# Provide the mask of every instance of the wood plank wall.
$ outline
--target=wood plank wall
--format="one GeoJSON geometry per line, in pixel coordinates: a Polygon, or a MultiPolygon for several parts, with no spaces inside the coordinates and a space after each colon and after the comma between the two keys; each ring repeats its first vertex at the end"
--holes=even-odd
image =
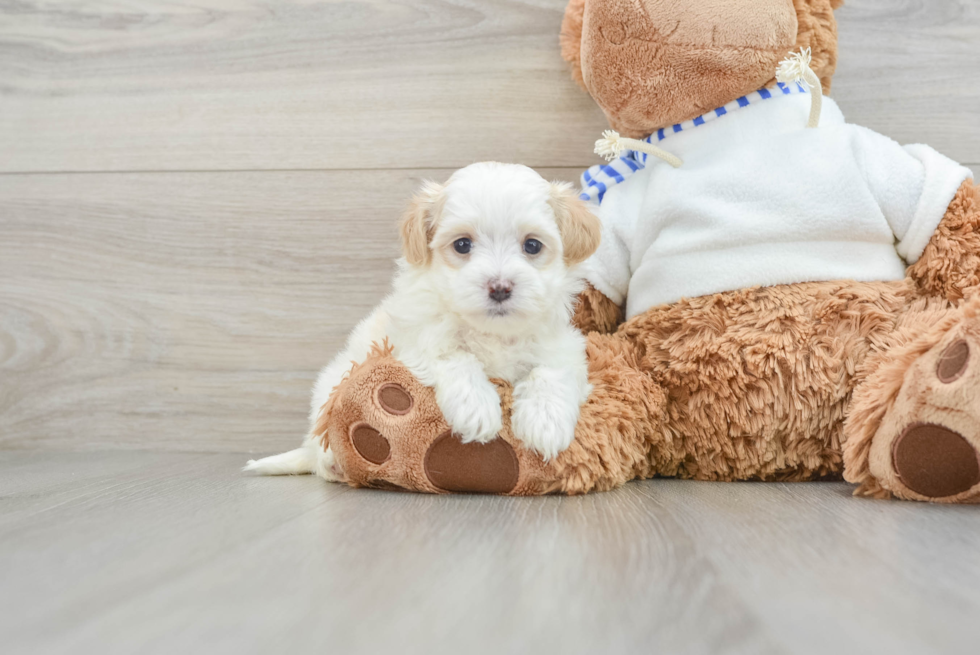
{"type": "MultiPolygon", "coordinates": [[[[571,82],[557,45],[563,0],[376,0],[260,2],[241,0],[38,2],[0,2],[0,448],[176,450],[269,452],[294,445],[305,428],[308,390],[317,370],[341,344],[349,328],[385,294],[397,251],[395,220],[411,192],[425,176],[439,179],[471,161],[494,159],[526,163],[557,179],[576,180],[581,169],[596,162],[591,145],[605,125],[602,112],[571,82]]],[[[840,11],[841,61],[833,92],[849,119],[905,142],[925,142],[980,171],[980,3],[973,0],[852,0],[840,11]]]]}

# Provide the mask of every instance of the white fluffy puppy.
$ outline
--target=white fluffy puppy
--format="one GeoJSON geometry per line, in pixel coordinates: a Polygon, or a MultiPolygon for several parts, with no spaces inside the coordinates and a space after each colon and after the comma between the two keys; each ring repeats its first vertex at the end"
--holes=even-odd
{"type": "MultiPolygon", "coordinates": [[[[387,338],[395,356],[424,384],[433,387],[443,415],[464,442],[493,440],[503,426],[499,396],[489,378],[500,378],[514,384],[513,434],[548,460],[572,443],[580,407],[589,394],[584,336],[570,324],[574,300],[583,283],[576,267],[597,249],[601,224],[567,183],[549,183],[525,165],[476,163],[456,172],[445,185],[426,182],[401,222],[404,259],[400,259],[392,293],[353,331],[344,350],[321,372],[313,390],[311,424],[315,425],[321,408],[354,361],[363,361],[373,345],[387,338]]],[[[245,469],[264,474],[315,473],[331,481],[344,478],[329,450],[325,451],[312,431],[299,449],[248,463],[245,469]]]]}

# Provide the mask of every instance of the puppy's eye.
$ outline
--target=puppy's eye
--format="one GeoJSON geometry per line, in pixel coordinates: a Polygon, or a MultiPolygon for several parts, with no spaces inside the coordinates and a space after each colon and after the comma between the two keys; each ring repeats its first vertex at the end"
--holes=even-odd
{"type": "Polygon", "coordinates": [[[455,251],[459,254],[467,254],[470,252],[472,245],[471,239],[467,238],[461,238],[454,241],[453,246],[455,251]]]}
{"type": "Polygon", "coordinates": [[[523,247],[524,252],[530,255],[537,255],[542,250],[543,244],[535,238],[525,240],[523,247]]]}

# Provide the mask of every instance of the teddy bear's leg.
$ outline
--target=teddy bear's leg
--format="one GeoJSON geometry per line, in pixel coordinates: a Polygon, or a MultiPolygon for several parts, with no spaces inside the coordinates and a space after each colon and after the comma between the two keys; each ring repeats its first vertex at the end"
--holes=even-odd
{"type": "Polygon", "coordinates": [[[925,295],[945,298],[954,302],[980,293],[980,187],[975,186],[971,180],[967,180],[961,186],[921,257],[908,271],[910,277],[925,295]]]}
{"type": "Polygon", "coordinates": [[[971,300],[957,308],[936,299],[919,301],[901,318],[892,344],[866,359],[867,376],[855,389],[851,408],[844,429],[844,474],[846,480],[859,484],[857,494],[882,498],[892,496],[912,500],[954,503],[980,502],[980,299],[971,300]]]}
{"type": "MultiPolygon", "coordinates": [[[[315,431],[333,453],[349,484],[356,487],[369,487],[439,493],[458,491],[493,493],[522,493],[527,477],[537,470],[535,465],[511,438],[498,438],[486,444],[464,444],[452,434],[436,403],[434,390],[419,383],[405,367],[392,356],[391,349],[376,347],[362,363],[356,365],[335,389],[321,412],[315,431]]],[[[509,401],[509,389],[504,389],[504,397],[509,401]]]]}
{"type": "Polygon", "coordinates": [[[505,426],[497,438],[485,444],[463,444],[451,431],[439,409],[432,389],[422,385],[386,350],[378,348],[337,387],[320,416],[316,433],[324,435],[350,485],[390,488],[434,493],[475,492],[520,495],[535,495],[558,492],[572,494],[614,488],[636,477],[650,477],[658,459],[650,454],[663,435],[660,424],[666,397],[659,387],[638,369],[636,352],[627,340],[610,335],[593,334],[587,339],[592,393],[582,408],[573,445],[548,463],[514,437],[509,427],[513,400],[510,385],[498,384],[505,426]]]}
{"type": "Polygon", "coordinates": [[[670,443],[665,431],[667,394],[641,366],[642,349],[631,339],[620,333],[609,335],[593,333],[587,336],[587,354],[589,362],[589,380],[593,388],[581,411],[573,444],[550,465],[553,477],[552,490],[568,494],[576,494],[613,489],[633,479],[652,477],[670,456],[670,443]]]}

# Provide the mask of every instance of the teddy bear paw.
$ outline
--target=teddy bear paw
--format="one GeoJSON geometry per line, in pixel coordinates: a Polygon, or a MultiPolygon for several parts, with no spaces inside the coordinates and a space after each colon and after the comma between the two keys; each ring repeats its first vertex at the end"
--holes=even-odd
{"type": "MultiPolygon", "coordinates": [[[[349,484],[356,486],[438,493],[456,492],[527,495],[545,492],[549,480],[547,467],[538,456],[514,439],[508,425],[509,409],[505,413],[505,421],[497,438],[485,442],[465,441],[451,429],[439,408],[434,390],[419,383],[410,372],[387,351],[378,348],[364,363],[357,365],[335,390],[324,411],[322,431],[349,484]]],[[[498,387],[501,395],[509,407],[510,387],[498,387]]]]}
{"type": "Polygon", "coordinates": [[[966,322],[954,327],[937,344],[914,360],[906,371],[899,392],[872,439],[867,455],[867,470],[880,488],[900,498],[947,503],[980,502],[980,330],[966,322]]]}

